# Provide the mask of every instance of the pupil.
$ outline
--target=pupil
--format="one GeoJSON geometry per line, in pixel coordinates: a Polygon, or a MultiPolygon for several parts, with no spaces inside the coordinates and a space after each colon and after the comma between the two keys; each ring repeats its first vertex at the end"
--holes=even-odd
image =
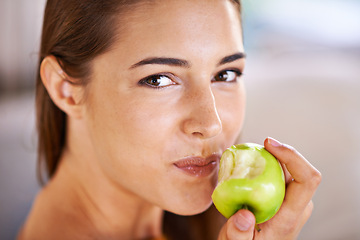
{"type": "Polygon", "coordinates": [[[157,86],[161,83],[159,83],[159,79],[156,77],[154,77],[150,79],[150,83],[156,86],[157,86]]]}
{"type": "Polygon", "coordinates": [[[221,73],[221,75],[220,73],[218,77],[219,81],[223,81],[227,79],[228,76],[227,73],[221,73]]]}

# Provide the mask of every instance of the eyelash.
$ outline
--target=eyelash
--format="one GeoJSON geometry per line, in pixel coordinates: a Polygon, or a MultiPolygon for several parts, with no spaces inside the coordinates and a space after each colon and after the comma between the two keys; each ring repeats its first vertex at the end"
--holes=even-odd
{"type": "Polygon", "coordinates": [[[216,76],[213,77],[212,81],[215,82],[229,82],[227,83],[237,82],[238,78],[242,76],[243,74],[241,70],[240,69],[236,69],[232,68],[233,69],[229,69],[223,70],[217,73],[216,76]],[[216,78],[218,76],[221,74],[227,73],[225,72],[230,72],[235,73],[235,80],[229,81],[217,81],[216,78]]]}
{"type": "Polygon", "coordinates": [[[158,74],[154,74],[146,77],[142,79],[137,83],[140,85],[144,85],[149,87],[158,89],[167,87],[172,85],[176,85],[176,83],[173,79],[176,77],[172,74],[168,73],[160,73],[158,74]],[[166,86],[159,86],[153,85],[147,82],[156,78],[163,78],[161,77],[165,77],[172,81],[173,83],[166,86]]]}
{"type": "MultiPolygon", "coordinates": [[[[168,87],[172,85],[176,85],[177,83],[172,79],[176,78],[173,74],[167,73],[161,73],[157,74],[154,74],[146,77],[142,79],[137,83],[142,86],[146,86],[152,88],[159,89],[168,87]],[[158,86],[150,84],[149,81],[153,80],[157,78],[163,78],[161,77],[165,77],[174,83],[169,84],[165,86],[158,86]]],[[[236,82],[238,78],[242,76],[243,74],[241,70],[231,68],[233,69],[226,69],[219,72],[210,80],[213,82],[227,82],[229,83],[236,82]],[[223,74],[227,72],[231,72],[235,73],[236,77],[235,76],[236,79],[232,81],[217,81],[216,78],[217,77],[221,74],[223,74]]]]}

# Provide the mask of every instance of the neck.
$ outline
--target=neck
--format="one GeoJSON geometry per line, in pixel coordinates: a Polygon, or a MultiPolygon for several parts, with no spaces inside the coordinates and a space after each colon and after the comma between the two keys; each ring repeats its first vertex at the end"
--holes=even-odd
{"type": "Polygon", "coordinates": [[[66,203],[69,209],[76,207],[75,218],[87,224],[86,229],[93,229],[96,231],[95,235],[102,236],[101,239],[147,239],[161,236],[163,211],[158,207],[142,199],[136,195],[113,182],[105,175],[94,159],[95,154],[91,152],[92,146],[79,146],[79,144],[87,144],[82,141],[68,141],[68,144],[64,151],[57,173],[51,181],[56,189],[58,195],[66,193],[66,203]]]}

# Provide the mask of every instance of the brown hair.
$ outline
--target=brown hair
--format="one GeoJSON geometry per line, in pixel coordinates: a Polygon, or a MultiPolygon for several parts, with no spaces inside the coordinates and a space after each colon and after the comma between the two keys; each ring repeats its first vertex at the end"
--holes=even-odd
{"type": "MultiPolygon", "coordinates": [[[[118,36],[117,31],[122,19],[118,17],[136,5],[146,1],[144,0],[48,0],[45,9],[40,50],[39,67],[45,57],[50,55],[55,56],[63,70],[67,75],[76,80],[75,84],[79,84],[86,85],[91,74],[91,63],[94,58],[110,50],[112,45],[118,36]]],[[[56,170],[65,144],[66,116],[52,101],[41,80],[40,72],[38,70],[36,86],[36,106],[38,137],[38,177],[41,183],[44,184],[44,170],[47,178],[51,178],[54,174],[56,170]]],[[[170,235],[174,235],[170,232],[179,232],[172,239],[211,239],[211,238],[198,231],[192,238],[190,235],[180,235],[190,231],[183,230],[186,228],[199,225],[195,222],[202,222],[202,216],[217,214],[216,211],[211,210],[200,215],[192,217],[181,217],[168,213],[165,218],[165,230],[170,235]],[[172,227],[166,226],[184,226],[178,231],[172,227]],[[198,236],[203,234],[202,238],[198,236]]],[[[240,11],[240,0],[231,0],[238,6],[240,11]]],[[[148,2],[152,0],[145,0],[148,2]]]]}
{"type": "MultiPolygon", "coordinates": [[[[105,0],[101,1],[97,0],[48,0],[46,5],[42,33],[40,52],[39,66],[45,57],[51,55],[55,56],[66,74],[72,78],[77,80],[76,84],[86,85],[91,72],[91,60],[97,56],[109,50],[116,37],[115,30],[117,18],[120,11],[128,8],[120,8],[120,6],[128,5],[129,6],[139,2],[139,0],[105,0]]],[[[41,81],[40,72],[38,72],[36,86],[36,105],[38,137],[38,177],[41,183],[44,183],[43,176],[44,167],[47,173],[46,177],[51,178],[57,169],[58,164],[65,142],[66,116],[52,101],[44,86],[41,81]]]]}

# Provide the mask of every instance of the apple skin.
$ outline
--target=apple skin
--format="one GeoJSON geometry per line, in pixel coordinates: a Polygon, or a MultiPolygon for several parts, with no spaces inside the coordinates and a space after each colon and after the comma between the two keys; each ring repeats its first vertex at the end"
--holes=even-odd
{"type": "MultiPolygon", "coordinates": [[[[275,157],[268,152],[263,146],[251,143],[247,143],[245,144],[235,145],[227,149],[223,154],[220,161],[219,182],[212,195],[213,202],[219,212],[227,218],[231,217],[234,214],[241,209],[248,209],[255,215],[257,225],[258,224],[265,222],[273,217],[279,209],[284,199],[285,193],[285,177],[281,166],[275,157]],[[233,176],[228,179],[221,179],[225,173],[222,164],[225,164],[225,157],[231,153],[235,157],[244,154],[245,158],[250,161],[256,162],[257,160],[248,158],[253,156],[256,157],[262,161],[262,166],[259,175],[255,176],[240,178],[233,176]]],[[[230,166],[230,168],[234,168],[234,166],[230,166]]]]}

